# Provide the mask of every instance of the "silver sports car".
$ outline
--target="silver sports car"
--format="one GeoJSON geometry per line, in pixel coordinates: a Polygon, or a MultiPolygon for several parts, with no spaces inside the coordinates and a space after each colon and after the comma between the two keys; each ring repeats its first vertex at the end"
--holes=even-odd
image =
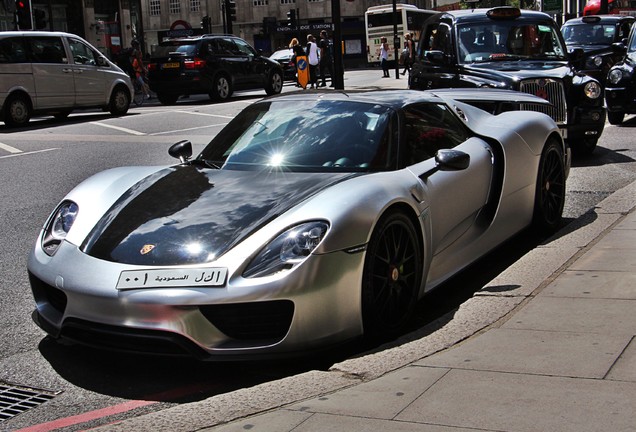
{"type": "Polygon", "coordinates": [[[558,128],[549,116],[537,112],[513,110],[494,116],[458,100],[477,96],[509,105],[546,103],[535,96],[515,92],[480,89],[470,90],[339,92],[299,92],[261,100],[244,109],[194,159],[189,141],[176,142],[168,152],[181,160],[177,165],[161,167],[125,167],[108,170],[85,180],[67,195],[48,218],[29,257],[28,270],[36,306],[34,320],[48,335],[102,348],[167,355],[191,355],[205,360],[288,355],[331,345],[364,335],[383,335],[399,329],[422,296],[527,226],[550,232],[560,226],[570,159],[558,128]]]}

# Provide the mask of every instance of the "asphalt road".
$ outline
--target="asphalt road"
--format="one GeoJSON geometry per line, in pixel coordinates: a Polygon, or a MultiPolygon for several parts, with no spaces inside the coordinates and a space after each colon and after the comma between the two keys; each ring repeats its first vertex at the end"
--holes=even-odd
{"type": "MultiPolygon", "coordinates": [[[[373,347],[351,345],[298,361],[259,363],[200,363],[190,360],[163,360],[112,354],[51,342],[33,323],[30,316],[34,306],[26,273],[26,257],[41,226],[51,210],[72,187],[90,175],[108,168],[125,165],[160,165],[176,163],[167,153],[169,145],[182,139],[191,139],[196,154],[242,107],[263,96],[263,92],[239,93],[228,103],[212,104],[203,96],[182,100],[175,106],[165,107],[152,100],[121,118],[113,118],[100,112],[74,113],[64,122],[36,118],[28,128],[10,131],[0,122],[0,207],[2,247],[0,253],[0,401],[3,383],[10,388],[30,387],[53,398],[0,423],[0,430],[17,430],[39,425],[37,430],[82,430],[143,412],[163,409],[178,403],[189,402],[311,369],[324,369],[348,356],[373,347]]],[[[632,182],[636,177],[636,119],[629,118],[622,127],[607,125],[595,155],[584,159],[575,159],[568,182],[564,224],[581,215],[614,191],[632,182]]],[[[541,240],[522,234],[445,286],[443,295],[439,293],[420,307],[413,322],[415,328],[456,307],[468,296],[541,240]]],[[[344,87],[377,80],[381,70],[347,72],[344,87]]],[[[285,91],[294,91],[294,86],[286,86],[285,91]]]]}

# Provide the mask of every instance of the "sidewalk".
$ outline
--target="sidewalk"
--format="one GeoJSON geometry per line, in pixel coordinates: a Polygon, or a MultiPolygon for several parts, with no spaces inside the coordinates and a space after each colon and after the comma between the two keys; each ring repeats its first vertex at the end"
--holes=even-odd
{"type": "Polygon", "coordinates": [[[574,221],[547,242],[528,253],[455,311],[405,339],[399,346],[338,363],[328,371],[313,371],[164,410],[95,429],[99,431],[265,431],[278,432],[349,431],[504,431],[508,432],[541,431],[636,431],[636,211],[636,181],[599,203],[594,210],[574,221]]]}

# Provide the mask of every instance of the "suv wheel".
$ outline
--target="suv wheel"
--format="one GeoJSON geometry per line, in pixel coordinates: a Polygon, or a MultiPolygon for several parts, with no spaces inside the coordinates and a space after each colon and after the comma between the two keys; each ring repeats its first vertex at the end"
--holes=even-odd
{"type": "Polygon", "coordinates": [[[209,94],[210,98],[215,101],[224,101],[228,100],[231,96],[233,92],[232,88],[231,83],[228,78],[224,75],[217,75],[214,80],[213,84],[212,89],[209,94]]]}
{"type": "Polygon", "coordinates": [[[282,74],[278,71],[273,71],[270,75],[267,84],[265,88],[267,95],[271,95],[278,94],[282,91],[283,85],[283,78],[282,74]]]}
{"type": "Polygon", "coordinates": [[[4,119],[6,126],[15,127],[25,126],[29,121],[32,113],[30,101],[26,95],[18,94],[9,97],[5,103],[5,108],[4,106],[5,114],[4,119]]]}
{"type": "Polygon", "coordinates": [[[619,125],[623,122],[625,114],[624,112],[610,112],[608,111],[607,115],[609,123],[612,125],[619,125]]]}

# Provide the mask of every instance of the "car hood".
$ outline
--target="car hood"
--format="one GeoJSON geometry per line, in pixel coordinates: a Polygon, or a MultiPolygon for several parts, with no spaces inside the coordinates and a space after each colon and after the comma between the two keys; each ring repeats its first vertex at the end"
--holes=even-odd
{"type": "Polygon", "coordinates": [[[493,77],[526,79],[535,78],[553,78],[560,79],[572,74],[571,69],[565,61],[536,61],[538,60],[528,61],[519,60],[515,61],[502,61],[468,64],[467,69],[471,69],[480,74],[485,74],[492,75],[493,77]]]}
{"type": "Polygon", "coordinates": [[[292,207],[329,186],[361,173],[304,173],[216,170],[203,169],[193,166],[179,166],[165,169],[144,179],[128,189],[102,217],[81,246],[84,252],[94,257],[113,262],[138,265],[175,265],[205,263],[216,259],[249,235],[292,207]]]}

